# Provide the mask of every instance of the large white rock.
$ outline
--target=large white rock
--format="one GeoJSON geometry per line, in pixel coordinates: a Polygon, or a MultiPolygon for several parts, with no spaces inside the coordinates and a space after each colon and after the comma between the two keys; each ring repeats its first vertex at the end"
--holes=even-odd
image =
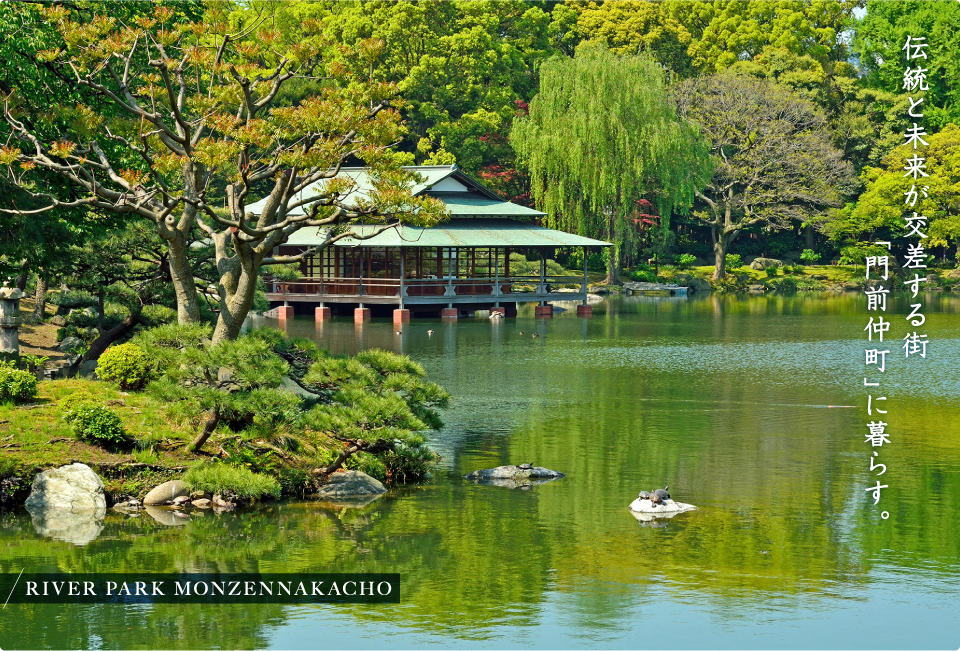
{"type": "Polygon", "coordinates": [[[191,491],[189,487],[181,480],[171,480],[161,484],[149,491],[143,500],[144,506],[162,505],[167,503],[180,496],[189,496],[191,491]]]}
{"type": "Polygon", "coordinates": [[[32,513],[50,509],[65,509],[73,511],[101,511],[105,513],[106,503],[103,482],[86,464],[75,463],[70,465],[41,472],[34,478],[31,488],[31,492],[25,503],[26,508],[32,513]]]}
{"type": "Polygon", "coordinates": [[[38,534],[78,545],[84,545],[96,539],[102,529],[106,508],[106,501],[103,482],[86,464],[76,463],[71,465],[45,471],[35,476],[31,488],[31,493],[24,504],[31,515],[33,525],[38,534]]]}
{"type": "Polygon", "coordinates": [[[633,512],[655,515],[664,514],[674,514],[691,510],[697,510],[696,506],[667,499],[657,504],[648,499],[642,499],[638,497],[629,507],[633,512]]]}

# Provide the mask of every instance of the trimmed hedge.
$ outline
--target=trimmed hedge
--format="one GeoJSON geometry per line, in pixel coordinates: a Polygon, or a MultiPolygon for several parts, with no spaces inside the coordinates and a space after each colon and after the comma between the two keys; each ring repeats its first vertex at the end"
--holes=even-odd
{"type": "Polygon", "coordinates": [[[137,345],[130,343],[125,343],[109,347],[99,358],[96,373],[99,379],[114,383],[122,390],[140,390],[150,378],[150,362],[146,353],[137,345]]]}
{"type": "Polygon", "coordinates": [[[35,375],[27,371],[17,369],[11,362],[0,362],[0,402],[27,402],[37,396],[37,380],[35,375]]]}

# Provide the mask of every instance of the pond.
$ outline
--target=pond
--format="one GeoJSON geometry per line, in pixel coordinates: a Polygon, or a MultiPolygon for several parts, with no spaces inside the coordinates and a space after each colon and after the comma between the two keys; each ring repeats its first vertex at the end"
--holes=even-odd
{"type": "Polygon", "coordinates": [[[0,645],[4,648],[357,648],[386,647],[531,648],[956,648],[960,641],[956,606],[960,597],[960,315],[960,298],[937,293],[926,296],[928,357],[903,359],[908,301],[897,301],[886,315],[894,324],[883,347],[891,350],[882,382],[890,444],[882,448],[885,490],[879,508],[863,489],[877,481],[870,469],[863,356],[867,315],[862,296],[802,293],[794,296],[710,296],[682,299],[644,297],[612,298],[596,305],[593,319],[579,319],[570,311],[537,321],[528,307],[515,319],[413,320],[398,333],[389,320],[366,323],[260,320],[344,354],[375,346],[411,355],[454,397],[442,431],[430,437],[443,459],[429,484],[398,490],[362,509],[324,509],[313,503],[281,502],[168,527],[149,519],[109,515],[97,539],[82,547],[38,535],[24,510],[1,517],[0,571],[29,572],[401,572],[400,604],[315,606],[241,605],[66,606],[9,604],[0,615],[0,645]],[[477,486],[459,477],[475,469],[525,461],[562,471],[567,478],[525,490],[477,486]],[[664,522],[640,522],[626,508],[638,492],[668,485],[673,498],[701,507],[664,522]]]}

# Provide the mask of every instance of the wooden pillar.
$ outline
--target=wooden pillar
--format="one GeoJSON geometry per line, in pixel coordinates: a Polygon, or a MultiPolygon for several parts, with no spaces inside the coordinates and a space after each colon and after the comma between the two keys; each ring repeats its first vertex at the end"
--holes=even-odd
{"type": "Polygon", "coordinates": [[[584,266],[583,269],[584,273],[583,280],[583,290],[584,296],[583,305],[586,306],[587,304],[586,294],[588,293],[587,272],[587,248],[582,246],[583,258],[583,262],[584,266]]]}

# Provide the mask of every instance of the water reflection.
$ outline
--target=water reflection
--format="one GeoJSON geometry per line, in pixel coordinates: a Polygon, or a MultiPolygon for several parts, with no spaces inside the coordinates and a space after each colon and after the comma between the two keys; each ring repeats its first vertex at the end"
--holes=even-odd
{"type": "Polygon", "coordinates": [[[189,614],[160,606],[138,615],[167,633],[165,641],[125,630],[133,616],[128,611],[16,607],[31,623],[26,629],[0,619],[0,638],[18,646],[90,646],[95,634],[117,646],[370,647],[389,639],[392,646],[848,647],[953,647],[960,631],[953,615],[960,559],[960,451],[956,322],[957,298],[937,295],[927,301],[931,353],[922,365],[891,364],[887,374],[891,439],[884,499],[892,518],[884,523],[862,489],[869,481],[860,339],[865,310],[857,296],[818,295],[670,300],[634,297],[597,303],[593,320],[566,313],[541,321],[526,313],[507,320],[410,321],[398,336],[391,321],[287,321],[289,335],[315,338],[336,353],[378,347],[410,353],[454,396],[446,427],[431,440],[444,458],[431,484],[395,492],[357,510],[314,503],[275,503],[253,511],[208,515],[176,527],[108,514],[99,538],[82,548],[37,536],[25,515],[7,515],[0,530],[0,566],[4,572],[50,568],[66,571],[384,571],[404,575],[401,604],[373,607],[265,608],[191,607],[189,614]],[[564,472],[566,479],[520,491],[474,485],[460,476],[473,470],[525,461],[564,472]],[[664,522],[641,523],[626,509],[639,490],[669,484],[672,497],[700,508],[664,522]],[[684,627],[663,626],[653,613],[664,610],[684,627]]]}

